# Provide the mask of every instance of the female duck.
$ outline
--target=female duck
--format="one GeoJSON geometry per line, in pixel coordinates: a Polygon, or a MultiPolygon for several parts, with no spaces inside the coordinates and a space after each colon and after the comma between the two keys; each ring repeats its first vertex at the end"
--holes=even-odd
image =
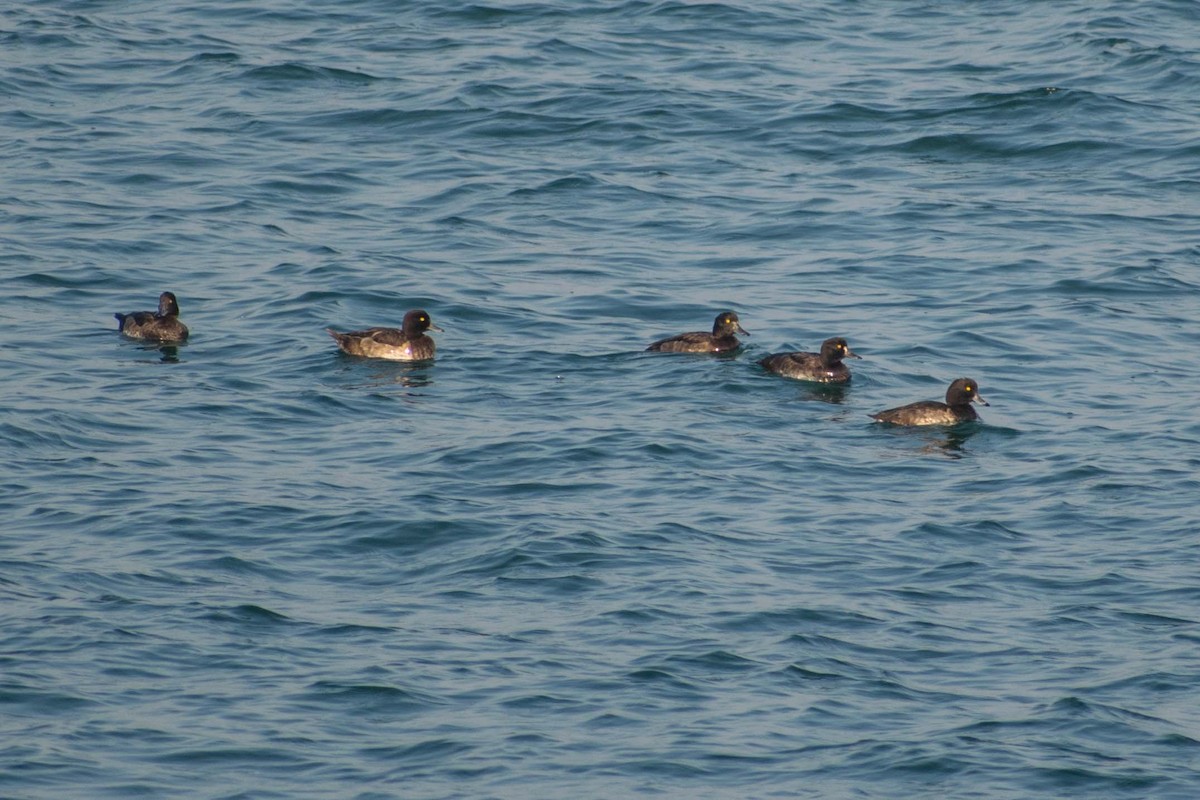
{"type": "Polygon", "coordinates": [[[842,362],[846,358],[861,359],[859,355],[851,351],[845,339],[840,337],[826,339],[823,343],[819,353],[803,352],[780,353],[769,355],[757,362],[768,371],[793,379],[824,383],[845,383],[851,379],[850,369],[842,362]]]}
{"type": "Polygon", "coordinates": [[[712,353],[733,351],[742,345],[735,334],[751,335],[740,326],[738,315],[731,311],[724,311],[715,318],[712,333],[702,332],[688,332],[654,342],[645,349],[648,351],[663,352],[712,353]]]}
{"type": "Polygon", "coordinates": [[[340,333],[329,328],[325,329],[333,338],[341,350],[351,355],[373,358],[404,361],[433,360],[435,353],[435,341],[424,333],[428,329],[443,331],[433,323],[425,310],[412,310],[405,314],[401,329],[377,327],[352,332],[340,333]]]}
{"type": "Polygon", "coordinates": [[[950,425],[979,418],[971,403],[978,402],[985,406],[990,405],[978,394],[978,385],[972,378],[958,378],[951,383],[946,393],[946,402],[922,401],[887,410],[871,415],[876,421],[906,426],[929,425],[950,425]]]}
{"type": "Polygon", "coordinates": [[[157,312],[141,311],[124,314],[119,313],[113,314],[119,324],[119,329],[121,333],[132,338],[162,341],[185,341],[189,334],[188,328],[179,320],[180,309],[175,295],[170,291],[160,294],[157,312]]]}

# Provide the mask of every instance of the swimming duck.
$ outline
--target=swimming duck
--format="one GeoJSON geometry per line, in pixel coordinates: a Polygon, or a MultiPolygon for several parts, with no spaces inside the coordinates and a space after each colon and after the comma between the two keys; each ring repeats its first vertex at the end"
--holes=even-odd
{"type": "Polygon", "coordinates": [[[945,403],[934,401],[921,401],[877,413],[871,415],[876,421],[906,426],[929,425],[952,425],[960,422],[978,419],[978,415],[970,403],[977,402],[985,406],[990,405],[979,395],[977,382],[968,378],[960,378],[953,381],[947,390],[945,403]]]}
{"type": "Polygon", "coordinates": [[[847,383],[851,378],[850,370],[843,362],[844,358],[862,359],[859,355],[851,351],[845,339],[840,337],[826,339],[823,343],[819,353],[803,352],[778,353],[767,356],[759,360],[759,364],[769,371],[793,379],[825,383],[847,383]]]}
{"type": "Polygon", "coordinates": [[[714,353],[731,351],[740,347],[741,343],[734,334],[751,335],[740,326],[738,315],[731,311],[724,311],[716,316],[711,333],[705,332],[688,332],[654,342],[646,348],[647,351],[664,352],[714,353]]]}
{"type": "Polygon", "coordinates": [[[401,329],[378,327],[343,333],[327,328],[326,330],[337,343],[338,347],[348,354],[370,358],[406,361],[428,360],[435,357],[435,341],[423,332],[430,329],[438,331],[443,330],[432,323],[428,314],[423,310],[412,310],[405,314],[401,329]]]}
{"type": "Polygon", "coordinates": [[[119,324],[119,332],[133,338],[164,341],[185,341],[189,334],[188,328],[179,320],[180,309],[175,295],[168,291],[160,294],[157,312],[141,311],[124,314],[119,313],[113,314],[119,324]]]}

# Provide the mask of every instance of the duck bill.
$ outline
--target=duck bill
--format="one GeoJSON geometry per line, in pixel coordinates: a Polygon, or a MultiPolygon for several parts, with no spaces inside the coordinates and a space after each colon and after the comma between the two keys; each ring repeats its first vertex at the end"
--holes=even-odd
{"type": "Polygon", "coordinates": [[[977,403],[984,406],[991,406],[981,395],[976,394],[972,400],[977,403]]]}
{"type": "Polygon", "coordinates": [[[437,325],[431,322],[428,327],[431,330],[439,332],[444,332],[444,330],[437,325]]]}
{"type": "Polygon", "coordinates": [[[850,358],[862,360],[861,356],[854,352],[849,349],[844,352],[843,358],[850,358]]]}
{"type": "Polygon", "coordinates": [[[748,336],[753,335],[747,331],[738,323],[736,326],[736,331],[741,334],[748,336]]]}

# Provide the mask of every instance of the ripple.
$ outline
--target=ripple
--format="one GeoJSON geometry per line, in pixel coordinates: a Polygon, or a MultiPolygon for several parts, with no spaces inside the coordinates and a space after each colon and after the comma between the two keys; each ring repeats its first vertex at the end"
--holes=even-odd
{"type": "Polygon", "coordinates": [[[250,771],[276,796],[461,796],[719,794],[731,796],[1190,796],[1195,639],[1195,423],[1194,195],[1196,54],[1184,5],[1166,2],[978,10],[628,1],[603,6],[359,3],[334,10],[266,3],[0,12],[0,38],[21,57],[0,70],[9,192],[0,201],[8,292],[0,302],[3,385],[3,699],[12,746],[0,750],[3,794],[59,796],[85,784],[98,796],[243,796],[250,771]],[[322,328],[394,323],[411,307],[428,308],[442,327],[434,363],[378,363],[337,354],[322,328]],[[951,430],[880,430],[865,414],[939,392],[959,373],[978,376],[992,402],[983,423],[951,430]],[[851,386],[833,391],[770,379],[754,363],[765,352],[809,348],[836,332],[864,353],[851,386]],[[721,308],[736,308],[754,334],[737,354],[659,358],[641,351],[655,337],[697,327],[721,308]],[[173,347],[121,339],[110,316],[167,288],[180,293],[193,339],[173,347]]]}

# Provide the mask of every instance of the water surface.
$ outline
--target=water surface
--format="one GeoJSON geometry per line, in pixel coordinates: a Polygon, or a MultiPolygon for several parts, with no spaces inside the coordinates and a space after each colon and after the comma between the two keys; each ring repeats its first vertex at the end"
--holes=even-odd
{"type": "Polygon", "coordinates": [[[1191,3],[938,4],[635,1],[600,5],[345,2],[332,9],[266,2],[23,5],[0,11],[0,201],[1,536],[0,541],[0,794],[12,798],[943,797],[1194,798],[1199,788],[1197,453],[1200,61],[1191,3]],[[420,306],[443,328],[433,364],[376,363],[340,355],[322,329],[392,324],[420,306]],[[866,414],[941,393],[958,376],[974,377],[991,404],[980,423],[952,429],[890,430],[866,414]],[[863,356],[847,389],[820,389],[762,373],[755,359],[837,335],[863,356]],[[642,353],[655,338],[705,327],[726,307],[752,332],[740,354],[716,358],[642,353]],[[163,289],[178,294],[191,341],[162,348],[119,338],[111,314],[152,307],[163,289]]]}

